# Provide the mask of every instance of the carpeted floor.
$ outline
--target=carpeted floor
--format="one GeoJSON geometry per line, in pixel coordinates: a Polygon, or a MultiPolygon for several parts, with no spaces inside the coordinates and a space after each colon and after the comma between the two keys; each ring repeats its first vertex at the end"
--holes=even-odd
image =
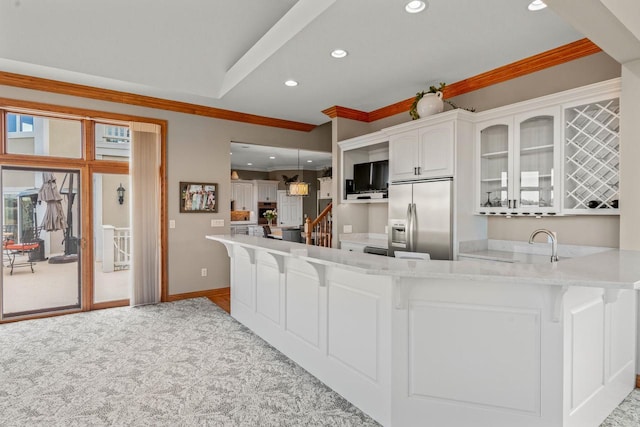
{"type": "Polygon", "coordinates": [[[110,425],[127,426],[373,426],[375,422],[237,322],[208,300],[203,298],[136,308],[120,308],[0,325],[0,426],[89,426],[110,425]]]}
{"type": "MultiPolygon", "coordinates": [[[[137,308],[120,308],[0,325],[0,426],[6,426],[276,426],[376,426],[375,422],[234,320],[207,299],[202,298],[137,308]]],[[[640,392],[636,389],[604,423],[604,427],[640,426],[640,392]]]]}

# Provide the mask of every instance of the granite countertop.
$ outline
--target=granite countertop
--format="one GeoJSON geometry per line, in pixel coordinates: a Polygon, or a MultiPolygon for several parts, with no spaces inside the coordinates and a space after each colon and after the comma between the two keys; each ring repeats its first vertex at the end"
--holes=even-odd
{"type": "Polygon", "coordinates": [[[381,233],[345,233],[339,235],[339,241],[342,243],[349,243],[360,244],[373,247],[384,249],[388,249],[388,238],[387,234],[381,233]]]}
{"type": "Polygon", "coordinates": [[[366,274],[385,275],[403,277],[478,280],[489,280],[517,284],[533,284],[559,286],[584,286],[615,289],[640,289],[640,252],[613,249],[598,253],[579,257],[563,259],[556,263],[533,263],[519,262],[489,263],[482,261],[465,260],[457,261],[417,261],[352,252],[249,236],[210,235],[205,238],[227,244],[234,244],[250,248],[256,248],[280,255],[297,257],[312,263],[330,266],[336,266],[366,274]]]}

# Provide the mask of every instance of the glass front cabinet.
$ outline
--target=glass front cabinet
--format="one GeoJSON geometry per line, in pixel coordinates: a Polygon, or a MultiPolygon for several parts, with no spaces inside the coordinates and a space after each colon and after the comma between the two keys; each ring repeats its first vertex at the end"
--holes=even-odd
{"type": "Polygon", "coordinates": [[[483,122],[477,124],[477,168],[479,185],[476,196],[476,210],[477,214],[496,215],[553,215],[560,212],[560,200],[559,196],[561,160],[560,119],[560,107],[553,107],[515,115],[511,115],[483,122]]]}

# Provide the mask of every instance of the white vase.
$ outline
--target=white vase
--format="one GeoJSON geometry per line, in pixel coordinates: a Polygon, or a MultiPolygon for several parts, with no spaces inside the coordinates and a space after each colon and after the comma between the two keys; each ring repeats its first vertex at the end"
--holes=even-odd
{"type": "Polygon", "coordinates": [[[442,92],[439,91],[435,93],[428,93],[423,96],[418,102],[416,110],[420,118],[424,118],[424,117],[442,112],[444,108],[444,104],[442,98],[442,92]]]}

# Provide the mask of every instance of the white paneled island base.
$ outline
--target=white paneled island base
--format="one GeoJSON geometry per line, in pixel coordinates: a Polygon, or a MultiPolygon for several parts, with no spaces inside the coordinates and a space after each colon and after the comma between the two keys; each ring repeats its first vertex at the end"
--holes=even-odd
{"type": "Polygon", "coordinates": [[[635,323],[636,303],[634,274],[640,280],[640,253],[615,251],[557,263],[526,265],[487,264],[471,261],[427,261],[403,260],[246,236],[206,236],[226,245],[231,261],[231,315],[384,426],[586,427],[597,427],[635,386],[635,323]],[[617,272],[604,271],[600,277],[585,267],[596,259],[600,257],[617,272]]]}

